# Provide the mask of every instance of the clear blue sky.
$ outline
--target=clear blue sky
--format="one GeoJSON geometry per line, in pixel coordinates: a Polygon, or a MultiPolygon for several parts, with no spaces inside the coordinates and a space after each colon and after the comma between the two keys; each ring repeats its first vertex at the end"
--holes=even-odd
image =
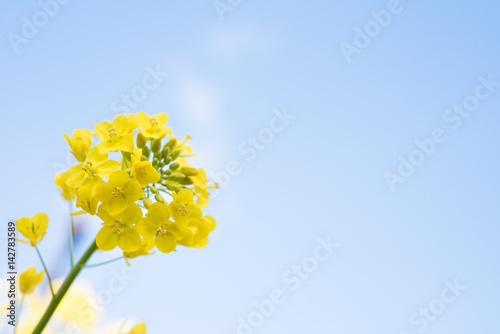
{"type": "MultiPolygon", "coordinates": [[[[498,159],[500,91],[499,4],[494,1],[312,1],[220,1],[218,13],[211,0],[197,1],[74,1],[46,8],[52,15],[43,14],[38,1],[4,2],[0,7],[0,89],[2,93],[0,214],[2,221],[41,212],[49,213],[51,223],[42,247],[50,269],[61,275],[67,271],[67,258],[61,256],[67,234],[67,207],[53,185],[53,174],[67,164],[69,150],[61,134],[113,118],[119,112],[168,113],[173,131],[180,136],[191,133],[199,165],[207,167],[213,177],[233,173],[207,209],[219,223],[205,250],[180,249],[176,254],[158,254],[133,261],[128,273],[135,277],[106,307],[107,315],[146,321],[152,333],[238,334],[239,318],[260,322],[254,302],[269,299],[274,292],[283,294],[274,311],[253,333],[301,333],[386,334],[499,332],[500,274],[498,267],[500,229],[498,159]],[[324,261],[313,262],[319,239],[329,237],[341,246],[324,261]],[[311,272],[308,277],[290,271],[293,265],[305,265],[311,272]],[[286,122],[273,120],[277,111],[293,114],[286,122]],[[454,291],[447,286],[456,280],[467,289],[454,291]]],[[[107,267],[85,271],[80,278],[92,281],[97,291],[105,289],[114,271],[126,266],[120,262],[107,267]]],[[[100,225],[97,220],[80,218],[83,236],[77,251],[81,252],[100,225]]],[[[38,262],[29,248],[21,248],[19,266],[38,262]]],[[[119,254],[96,254],[94,262],[119,254]]]]}

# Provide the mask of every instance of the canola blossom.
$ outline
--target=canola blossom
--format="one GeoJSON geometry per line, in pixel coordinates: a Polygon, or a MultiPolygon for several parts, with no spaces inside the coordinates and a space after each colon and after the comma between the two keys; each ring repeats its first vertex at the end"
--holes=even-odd
{"type": "MultiPolygon", "coordinates": [[[[36,248],[44,269],[39,272],[32,265],[20,277],[22,295],[32,293],[46,275],[53,296],[32,333],[42,333],[57,308],[79,273],[96,250],[107,251],[120,249],[127,264],[141,256],[150,256],[156,253],[168,253],[178,250],[178,246],[197,248],[204,248],[208,243],[209,234],[215,229],[216,221],[212,216],[202,213],[209,203],[209,191],[219,185],[209,183],[203,168],[191,166],[189,159],[196,157],[191,146],[187,144],[192,135],[188,135],[181,141],[172,134],[171,128],[167,126],[168,118],[165,112],[151,116],[141,112],[136,114],[118,115],[110,122],[104,121],[94,125],[94,132],[87,129],[74,130],[71,135],[63,135],[77,161],[75,165],[55,176],[54,182],[64,199],[80,209],[70,215],[87,214],[100,218],[101,226],[91,245],[77,262],[73,262],[73,249],[71,248],[71,271],[57,290],[53,288],[51,279],[37,245],[42,241],[48,229],[49,217],[43,213],[38,213],[31,217],[23,217],[17,220],[17,229],[28,241],[20,240],[36,248]],[[93,144],[94,136],[98,138],[97,143],[93,144]]],[[[146,333],[146,323],[138,323],[128,333],[146,333]]]]}

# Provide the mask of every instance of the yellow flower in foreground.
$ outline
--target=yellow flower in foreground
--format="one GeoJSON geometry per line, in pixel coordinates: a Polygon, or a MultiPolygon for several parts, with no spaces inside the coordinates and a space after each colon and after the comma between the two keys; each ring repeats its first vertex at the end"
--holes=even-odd
{"type": "Polygon", "coordinates": [[[117,215],[112,216],[109,212],[106,204],[100,204],[98,211],[98,216],[104,221],[103,226],[96,236],[96,242],[98,247],[103,250],[108,251],[113,249],[118,245],[124,252],[133,252],[141,247],[141,239],[134,226],[139,221],[143,215],[141,208],[136,204],[129,204],[127,208],[124,211],[117,215]]]}
{"type": "Polygon", "coordinates": [[[101,122],[95,125],[94,129],[96,136],[102,140],[96,146],[100,153],[104,153],[112,151],[119,151],[132,152],[134,148],[134,141],[133,143],[134,134],[132,133],[135,128],[135,119],[132,117],[128,117],[125,115],[117,115],[111,123],[106,121],[101,122]]]}
{"type": "Polygon", "coordinates": [[[140,128],[140,132],[147,138],[159,139],[163,138],[166,134],[170,133],[170,128],[164,128],[168,122],[168,117],[165,113],[161,113],[154,115],[150,117],[146,113],[142,112],[138,112],[136,116],[137,123],[140,128]]]}
{"type": "Polygon", "coordinates": [[[95,192],[95,197],[97,200],[107,204],[108,213],[112,216],[117,215],[127,208],[127,204],[136,202],[142,197],[142,189],[139,183],[131,178],[127,172],[120,170],[111,174],[107,182],[99,185],[95,192]]]}
{"type": "Polygon", "coordinates": [[[37,273],[35,268],[34,266],[30,266],[26,271],[19,275],[19,285],[21,293],[27,294],[31,294],[37,285],[43,281],[44,271],[37,273]]]}
{"type": "Polygon", "coordinates": [[[147,328],[145,323],[143,322],[144,323],[140,323],[133,326],[131,330],[127,333],[125,334],[146,334],[147,328]]]}
{"type": "Polygon", "coordinates": [[[17,226],[17,230],[25,237],[29,239],[32,246],[35,247],[43,238],[45,234],[48,227],[49,217],[44,213],[36,213],[32,218],[28,217],[22,217],[16,221],[17,226]]]}
{"type": "Polygon", "coordinates": [[[169,210],[172,217],[176,222],[188,224],[191,221],[195,221],[201,219],[202,215],[202,211],[198,205],[194,203],[194,195],[192,191],[187,189],[183,189],[180,192],[172,194],[174,199],[169,205],[169,210]]]}
{"type": "Polygon", "coordinates": [[[70,201],[74,199],[76,195],[74,189],[70,188],[66,183],[66,172],[62,172],[56,174],[54,182],[59,188],[60,192],[64,199],[70,201]]]}
{"type": "Polygon", "coordinates": [[[187,228],[184,224],[169,221],[170,216],[168,208],[165,204],[157,202],[151,205],[145,218],[141,219],[137,224],[137,231],[145,238],[155,238],[155,244],[158,249],[159,250],[164,253],[168,253],[176,249],[177,241],[185,238],[189,232],[187,228]]]}
{"type": "Polygon", "coordinates": [[[133,166],[132,171],[132,176],[138,181],[142,188],[145,188],[148,184],[152,184],[156,183],[160,181],[161,177],[157,170],[152,166],[151,162],[147,161],[136,161],[133,166]]]}
{"type": "Polygon", "coordinates": [[[74,188],[79,188],[87,178],[98,178],[96,177],[108,178],[111,173],[120,169],[121,167],[119,162],[114,160],[108,160],[108,153],[101,154],[96,148],[92,148],[83,162],[72,167],[66,172],[66,182],[69,187],[74,188]]]}
{"type": "Polygon", "coordinates": [[[89,130],[84,129],[80,130],[73,130],[73,138],[67,135],[63,134],[63,136],[67,141],[72,150],[73,155],[77,158],[78,161],[83,162],[88,154],[91,148],[91,144],[93,137],[93,133],[89,130]]]}

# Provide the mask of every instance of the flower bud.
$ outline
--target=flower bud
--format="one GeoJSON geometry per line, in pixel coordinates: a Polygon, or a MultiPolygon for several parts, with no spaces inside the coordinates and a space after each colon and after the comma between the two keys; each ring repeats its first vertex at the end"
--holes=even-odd
{"type": "Polygon", "coordinates": [[[158,189],[154,186],[151,187],[151,192],[154,194],[158,193],[158,189]]]}
{"type": "Polygon", "coordinates": [[[153,160],[153,164],[152,162],[153,166],[156,166],[157,165],[159,161],[158,158],[155,157],[153,160]]]}
{"type": "Polygon", "coordinates": [[[173,149],[177,143],[177,139],[175,138],[171,138],[164,147],[164,149],[168,147],[169,148],[171,149],[169,150],[173,150],[173,149]]]}
{"type": "Polygon", "coordinates": [[[169,156],[170,152],[171,152],[169,147],[166,147],[162,150],[161,155],[162,159],[166,159],[169,156]]]}
{"type": "Polygon", "coordinates": [[[146,139],[144,135],[141,134],[143,133],[138,133],[136,140],[136,144],[138,148],[143,148],[145,145],[147,140],[146,139]]]}
{"type": "Polygon", "coordinates": [[[149,159],[150,153],[150,149],[146,146],[144,146],[142,150],[142,152],[143,156],[144,156],[148,159],[149,159]]]}
{"type": "Polygon", "coordinates": [[[176,172],[174,172],[170,174],[172,175],[167,176],[166,180],[174,181],[178,182],[186,178],[187,177],[183,174],[176,172]]]}
{"type": "Polygon", "coordinates": [[[146,195],[143,189],[142,194],[140,200],[144,200],[146,197],[146,195]]]}
{"type": "Polygon", "coordinates": [[[182,167],[180,171],[185,175],[188,176],[196,176],[198,174],[198,170],[194,168],[190,167],[182,167]]]}
{"type": "Polygon", "coordinates": [[[181,152],[181,150],[177,149],[178,150],[174,150],[170,155],[170,156],[173,162],[174,161],[179,157],[179,156],[181,152]]]}
{"type": "Polygon", "coordinates": [[[126,152],[122,151],[122,153],[124,157],[126,160],[127,161],[131,161],[131,154],[130,152],[126,152]]]}
{"type": "Polygon", "coordinates": [[[176,163],[172,163],[169,167],[169,169],[174,170],[178,169],[180,165],[178,162],[174,162],[176,163]]]}
{"type": "Polygon", "coordinates": [[[143,204],[146,209],[150,209],[148,208],[153,204],[151,199],[149,198],[147,198],[143,200],[143,204]]]}
{"type": "Polygon", "coordinates": [[[171,191],[178,192],[182,189],[178,186],[173,184],[166,184],[167,189],[171,191]]]}
{"type": "Polygon", "coordinates": [[[167,165],[171,163],[172,159],[169,157],[168,156],[165,160],[165,164],[167,165]]]}
{"type": "Polygon", "coordinates": [[[154,140],[153,141],[151,147],[151,151],[157,153],[155,152],[159,152],[161,149],[161,139],[156,139],[154,140]]]}
{"type": "Polygon", "coordinates": [[[144,155],[141,156],[141,161],[146,161],[149,159],[144,155]]]}
{"type": "Polygon", "coordinates": [[[190,177],[185,177],[185,178],[179,181],[178,182],[183,185],[192,185],[193,183],[192,179],[188,178],[190,177]]]}
{"type": "Polygon", "coordinates": [[[165,201],[162,195],[160,194],[156,194],[155,197],[156,201],[162,203],[166,202],[165,201]]]}

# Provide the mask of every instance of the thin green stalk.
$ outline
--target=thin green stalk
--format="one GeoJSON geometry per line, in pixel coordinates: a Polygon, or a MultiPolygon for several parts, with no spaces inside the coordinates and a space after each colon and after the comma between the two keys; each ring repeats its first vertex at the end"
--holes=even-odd
{"type": "Polygon", "coordinates": [[[19,320],[23,305],[25,296],[23,293],[21,299],[20,303],[16,320],[14,334],[18,333],[17,332],[19,320]]]}
{"type": "Polygon", "coordinates": [[[96,267],[107,264],[120,260],[124,258],[124,256],[122,256],[111,260],[95,264],[87,265],[86,264],[85,268],[91,268],[96,267]]]}
{"type": "Polygon", "coordinates": [[[125,163],[126,168],[130,167],[128,165],[127,159],[124,152],[122,151],[121,151],[123,159],[123,160],[125,163]]]}
{"type": "Polygon", "coordinates": [[[38,246],[35,246],[36,250],[44,268],[46,275],[48,279],[49,284],[53,298],[55,295],[54,290],[52,284],[51,278],[49,273],[45,264],[42,256],[39,250],[38,246]]]}
{"type": "Polygon", "coordinates": [[[87,262],[95,251],[97,250],[97,246],[95,241],[95,239],[76,264],[71,270],[54,297],[51,301],[44,314],[40,320],[37,326],[34,330],[32,334],[41,334],[44,329],[58,306],[73,282],[80,272],[85,266],[87,262]]]}
{"type": "Polygon", "coordinates": [[[73,216],[71,215],[72,211],[72,202],[70,201],[68,201],[69,205],[70,221],[71,227],[70,246],[70,255],[71,259],[70,260],[71,264],[71,268],[75,267],[74,266],[74,225],[73,216]]]}

